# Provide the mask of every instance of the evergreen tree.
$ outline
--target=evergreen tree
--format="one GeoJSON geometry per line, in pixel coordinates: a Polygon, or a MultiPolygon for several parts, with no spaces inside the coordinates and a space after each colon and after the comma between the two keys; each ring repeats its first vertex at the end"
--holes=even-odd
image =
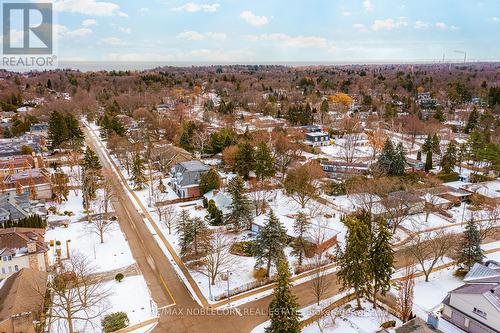
{"type": "Polygon", "coordinates": [[[338,276],[343,286],[343,290],[351,288],[354,289],[358,308],[362,308],[360,298],[369,295],[369,286],[372,279],[370,273],[370,257],[367,249],[370,249],[370,231],[367,223],[361,221],[354,216],[347,216],[342,220],[348,229],[346,237],[345,246],[344,250],[339,249],[338,258],[339,269],[338,276]]]}
{"type": "Polygon", "coordinates": [[[91,170],[99,170],[99,172],[102,168],[102,166],[98,157],[96,153],[89,147],[87,147],[83,158],[83,166],[82,164],[83,169],[91,170]]]}
{"type": "Polygon", "coordinates": [[[424,143],[421,148],[422,152],[426,153],[433,150],[433,141],[431,135],[428,135],[424,143]]]}
{"type": "Polygon", "coordinates": [[[98,157],[94,151],[91,148],[87,147],[84,154],[82,166],[82,183],[83,205],[84,209],[88,211],[90,206],[90,202],[96,198],[96,193],[101,176],[101,172],[102,166],[98,157]]]}
{"type": "Polygon", "coordinates": [[[392,141],[389,139],[387,139],[377,161],[377,165],[383,173],[388,174],[391,172],[391,166],[395,158],[396,153],[392,141]]]}
{"type": "Polygon", "coordinates": [[[68,135],[67,133],[67,129],[64,122],[63,116],[59,111],[54,111],[50,113],[48,133],[49,149],[54,150],[60,147],[68,135]]]}
{"type": "Polygon", "coordinates": [[[274,162],[271,152],[267,144],[263,142],[257,148],[255,155],[255,170],[256,178],[261,181],[267,178],[273,177],[275,173],[274,162]]]}
{"type": "Polygon", "coordinates": [[[206,252],[208,242],[209,230],[204,220],[198,217],[189,220],[188,227],[191,242],[188,247],[191,250],[192,254],[198,257],[206,252]]]}
{"type": "Polygon", "coordinates": [[[446,117],[443,111],[443,109],[442,107],[438,107],[436,111],[432,117],[440,122],[444,122],[446,119],[446,117]]]}
{"type": "Polygon", "coordinates": [[[78,150],[82,147],[84,138],[83,133],[80,128],[77,120],[71,113],[64,114],[54,110],[50,115],[49,121],[48,138],[50,150],[60,149],[64,149],[68,148],[74,150],[78,150]]]}
{"type": "Polygon", "coordinates": [[[269,327],[265,328],[267,333],[298,333],[301,331],[300,320],[301,315],[298,310],[298,304],[296,296],[292,293],[291,286],[291,274],[289,270],[288,263],[284,258],[279,261],[278,268],[277,285],[274,291],[274,296],[269,306],[269,315],[271,323],[269,327]]]}
{"type": "Polygon", "coordinates": [[[390,243],[392,235],[387,227],[385,219],[378,222],[376,232],[371,242],[369,259],[370,269],[370,275],[372,279],[373,305],[376,309],[376,296],[378,292],[384,295],[390,290],[390,284],[391,276],[394,270],[393,264],[394,260],[394,252],[390,243]]]}
{"type": "Polygon", "coordinates": [[[424,169],[427,173],[428,172],[433,168],[433,161],[432,150],[428,150],[426,154],[426,159],[424,169]]]}
{"type": "Polygon", "coordinates": [[[236,230],[239,230],[244,227],[250,228],[252,220],[252,206],[250,200],[245,196],[244,180],[239,175],[230,180],[227,186],[227,191],[231,196],[232,200],[231,204],[230,211],[226,217],[226,223],[231,224],[235,227],[236,230]]]}
{"type": "Polygon", "coordinates": [[[294,222],[294,229],[296,236],[293,242],[292,247],[293,249],[292,254],[297,257],[299,267],[302,266],[303,258],[310,244],[306,239],[306,237],[310,228],[309,222],[306,216],[303,212],[299,212],[294,222]]]}
{"type": "Polygon", "coordinates": [[[254,150],[251,144],[247,141],[244,142],[237,145],[237,150],[235,156],[235,169],[237,173],[245,179],[248,179],[250,171],[254,170],[255,161],[254,154],[254,150]]]}
{"type": "Polygon", "coordinates": [[[391,164],[390,169],[390,173],[388,174],[393,175],[400,176],[404,174],[406,166],[406,158],[404,148],[401,142],[397,145],[396,149],[394,159],[391,164]]]}
{"type": "Polygon", "coordinates": [[[139,153],[136,153],[134,157],[134,158],[132,166],[132,175],[131,179],[134,184],[134,190],[140,190],[144,189],[144,186],[147,180],[146,177],[144,173],[144,165],[143,160],[140,155],[139,153]]]}
{"type": "Polygon", "coordinates": [[[256,266],[266,265],[266,276],[270,277],[270,270],[273,263],[276,265],[280,259],[284,258],[284,253],[283,251],[286,245],[287,237],[285,227],[274,214],[274,213],[271,209],[266,224],[261,228],[256,238],[256,242],[254,251],[256,259],[256,266]]]}
{"type": "Polygon", "coordinates": [[[472,132],[476,127],[479,120],[479,114],[475,107],[469,115],[469,117],[466,125],[464,129],[464,132],[468,134],[472,132]]]}
{"type": "Polygon", "coordinates": [[[463,234],[463,238],[459,250],[457,262],[460,265],[465,266],[469,271],[475,263],[481,263],[484,257],[483,251],[480,245],[481,240],[480,237],[480,232],[475,221],[472,219],[468,221],[463,234]]]}
{"type": "Polygon", "coordinates": [[[221,184],[220,178],[216,170],[212,168],[209,171],[201,175],[200,180],[199,186],[201,195],[202,194],[204,194],[212,190],[221,188],[220,187],[220,182],[221,184]]]}
{"type": "Polygon", "coordinates": [[[323,100],[320,106],[321,121],[323,124],[325,116],[328,114],[329,110],[329,104],[327,99],[323,99],[323,100]]]}
{"type": "Polygon", "coordinates": [[[453,172],[454,168],[457,163],[457,146],[455,141],[451,140],[447,146],[447,148],[445,152],[442,157],[441,163],[442,171],[445,173],[449,173],[453,172]]]}
{"type": "Polygon", "coordinates": [[[432,149],[433,153],[438,154],[440,154],[441,153],[440,148],[440,139],[436,132],[432,137],[432,149]]]}
{"type": "Polygon", "coordinates": [[[188,251],[188,249],[192,241],[191,228],[190,229],[191,219],[190,215],[187,210],[183,209],[179,214],[176,224],[176,232],[179,238],[180,252],[181,256],[184,256],[188,251]]]}

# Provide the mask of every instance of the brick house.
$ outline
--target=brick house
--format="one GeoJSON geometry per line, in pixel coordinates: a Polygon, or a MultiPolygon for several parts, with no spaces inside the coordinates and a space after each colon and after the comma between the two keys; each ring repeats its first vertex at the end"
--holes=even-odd
{"type": "Polygon", "coordinates": [[[172,183],[171,184],[173,189],[177,194],[181,198],[193,198],[201,196],[199,185],[200,179],[203,174],[209,171],[209,167],[197,160],[190,160],[192,161],[187,161],[176,164],[172,167],[171,172],[172,177],[171,179],[172,183]]]}

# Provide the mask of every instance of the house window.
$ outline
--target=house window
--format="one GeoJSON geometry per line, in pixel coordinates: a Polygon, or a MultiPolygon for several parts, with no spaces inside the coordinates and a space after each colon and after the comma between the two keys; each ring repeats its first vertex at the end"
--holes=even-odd
{"type": "Polygon", "coordinates": [[[12,273],[12,268],[10,265],[8,268],[9,273],[12,273]]]}
{"type": "Polygon", "coordinates": [[[5,274],[6,272],[4,267],[2,267],[2,274],[5,274]]]}
{"type": "Polygon", "coordinates": [[[473,313],[474,313],[481,317],[486,319],[487,315],[487,313],[478,309],[474,307],[473,309],[473,313]]]}
{"type": "Polygon", "coordinates": [[[10,256],[3,256],[2,260],[5,261],[11,261],[12,259],[12,257],[10,256]]]}
{"type": "Polygon", "coordinates": [[[19,269],[18,265],[13,266],[16,268],[14,268],[16,272],[20,270],[19,269]]]}

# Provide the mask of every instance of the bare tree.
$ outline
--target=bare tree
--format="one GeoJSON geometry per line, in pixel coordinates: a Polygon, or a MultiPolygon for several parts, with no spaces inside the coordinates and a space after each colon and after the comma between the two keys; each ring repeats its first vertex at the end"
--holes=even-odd
{"type": "Polygon", "coordinates": [[[236,262],[235,256],[231,255],[229,251],[231,243],[223,234],[216,234],[211,236],[207,246],[208,250],[207,254],[200,260],[202,264],[198,270],[202,274],[208,277],[212,285],[215,285],[215,282],[219,274],[232,268],[236,262]]]}
{"type": "Polygon", "coordinates": [[[104,200],[99,200],[99,199],[93,202],[96,206],[94,210],[98,212],[97,216],[89,220],[86,226],[91,233],[95,234],[99,237],[101,245],[104,242],[104,235],[113,230],[115,226],[115,222],[107,218],[107,213],[105,213],[105,205],[104,200]]]}
{"type": "Polygon", "coordinates": [[[259,180],[249,180],[250,187],[248,195],[252,200],[255,211],[255,215],[258,216],[262,214],[266,213],[267,205],[267,201],[275,194],[270,189],[271,187],[269,181],[259,180]]]}
{"type": "Polygon", "coordinates": [[[300,204],[303,209],[309,201],[318,197],[320,192],[320,179],[324,177],[324,173],[319,163],[313,161],[298,167],[289,171],[284,182],[284,187],[288,195],[295,201],[300,204]]]}
{"type": "Polygon", "coordinates": [[[414,267],[413,263],[408,262],[405,267],[405,275],[403,279],[397,283],[399,288],[397,301],[398,311],[403,322],[408,321],[411,317],[413,305],[414,289],[415,284],[414,275],[414,267]]]}
{"type": "Polygon", "coordinates": [[[331,284],[331,279],[327,277],[326,269],[324,266],[323,253],[322,244],[326,241],[325,227],[323,222],[319,222],[319,223],[313,226],[311,232],[312,239],[314,239],[315,246],[314,261],[315,271],[313,280],[311,282],[311,288],[317,304],[319,306],[325,292],[327,291],[331,284]]]}
{"type": "Polygon", "coordinates": [[[425,281],[429,282],[429,277],[438,261],[443,259],[445,256],[453,253],[453,249],[456,244],[456,238],[454,235],[447,233],[443,229],[435,232],[423,233],[414,236],[411,241],[410,245],[405,249],[411,257],[414,258],[417,263],[420,267],[425,277],[425,281]]]}
{"type": "Polygon", "coordinates": [[[48,315],[53,323],[53,328],[59,332],[67,332],[71,333],[91,330],[95,331],[100,331],[99,322],[99,318],[110,309],[107,299],[110,295],[110,290],[105,287],[103,280],[98,277],[95,270],[90,264],[86,257],[78,254],[72,256],[57,273],[53,279],[49,281],[48,288],[51,293],[51,310],[48,315]]]}

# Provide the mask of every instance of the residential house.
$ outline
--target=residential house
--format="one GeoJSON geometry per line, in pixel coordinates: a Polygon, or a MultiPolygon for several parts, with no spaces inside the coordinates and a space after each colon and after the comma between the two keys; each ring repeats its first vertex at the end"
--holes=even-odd
{"type": "Polygon", "coordinates": [[[209,170],[208,166],[197,160],[192,160],[190,161],[185,161],[174,165],[171,170],[171,174],[172,176],[171,181],[172,181],[171,185],[173,189],[177,194],[181,198],[193,198],[198,197],[201,195],[199,187],[200,177],[209,170]]]}
{"type": "Polygon", "coordinates": [[[10,156],[15,155],[22,155],[22,146],[30,146],[35,153],[41,153],[45,145],[45,139],[40,136],[28,134],[19,137],[11,138],[6,138],[0,139],[0,157],[10,156]]]}
{"type": "Polygon", "coordinates": [[[500,204],[500,180],[496,179],[496,180],[486,182],[464,185],[459,188],[470,193],[475,193],[479,195],[491,203],[500,204]]]}
{"type": "Polygon", "coordinates": [[[49,137],[48,136],[49,125],[46,123],[40,123],[36,124],[33,124],[30,128],[30,134],[44,137],[45,138],[49,137]]]}
{"type": "Polygon", "coordinates": [[[13,155],[15,156],[0,157],[0,176],[17,173],[26,170],[34,168],[38,168],[43,167],[43,159],[41,156],[21,155],[13,155]]]}
{"type": "Polygon", "coordinates": [[[322,161],[321,166],[324,172],[331,178],[344,178],[349,177],[355,175],[363,175],[368,173],[369,169],[369,165],[365,163],[357,163],[353,162],[349,163],[340,161],[322,161]]]}
{"type": "Polygon", "coordinates": [[[305,134],[305,136],[306,144],[313,147],[324,146],[330,145],[330,137],[328,133],[319,131],[320,132],[309,132],[305,134]]]}
{"type": "Polygon", "coordinates": [[[473,266],[464,279],[465,284],[449,292],[447,296],[443,301],[444,308],[441,318],[453,324],[466,332],[473,333],[500,333],[500,264],[493,262],[488,262],[484,265],[477,263],[473,266]]]}
{"type": "Polygon", "coordinates": [[[34,333],[39,331],[37,327],[36,323],[44,321],[45,298],[47,287],[47,273],[28,268],[24,268],[7,278],[1,285],[0,290],[0,332],[7,333],[34,333]]]}
{"type": "Polygon", "coordinates": [[[5,221],[14,221],[14,222],[27,217],[31,215],[35,214],[39,215],[43,217],[47,215],[47,212],[44,204],[36,201],[31,201],[29,198],[29,193],[27,192],[18,195],[15,191],[12,192],[0,193],[0,226],[4,225],[5,221]]]}
{"type": "Polygon", "coordinates": [[[48,264],[47,252],[48,248],[44,240],[45,229],[27,228],[9,228],[5,229],[0,229],[0,279],[6,278],[14,273],[19,271],[23,268],[29,268],[40,271],[46,271],[48,264]]]}
{"type": "Polygon", "coordinates": [[[50,175],[45,169],[35,168],[13,174],[9,174],[2,176],[4,180],[0,179],[0,185],[8,192],[16,192],[21,193],[28,192],[33,196],[32,199],[51,199],[52,195],[51,186],[51,179],[50,175]]]}

